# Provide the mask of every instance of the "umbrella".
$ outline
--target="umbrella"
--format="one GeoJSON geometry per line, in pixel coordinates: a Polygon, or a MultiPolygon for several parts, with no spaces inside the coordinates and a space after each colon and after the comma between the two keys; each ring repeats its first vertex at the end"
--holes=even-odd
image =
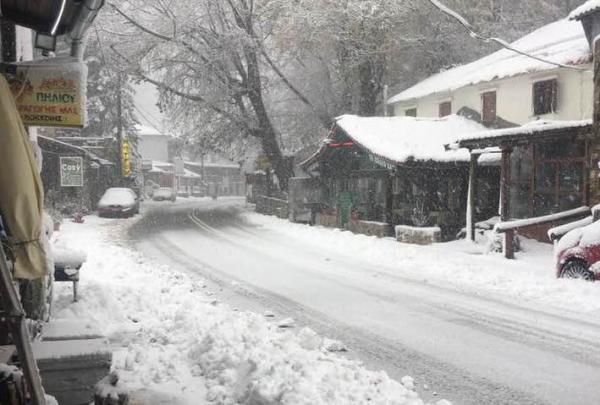
{"type": "Polygon", "coordinates": [[[43,192],[41,180],[33,153],[31,143],[21,120],[10,89],[6,79],[0,73],[0,211],[9,234],[9,239],[14,255],[14,277],[20,279],[39,279],[47,274],[46,255],[41,241],[42,233],[43,192]]]}

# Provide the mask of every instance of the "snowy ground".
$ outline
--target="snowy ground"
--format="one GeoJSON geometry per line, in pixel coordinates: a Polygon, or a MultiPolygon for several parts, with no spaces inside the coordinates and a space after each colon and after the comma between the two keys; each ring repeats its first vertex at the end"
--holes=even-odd
{"type": "Polygon", "coordinates": [[[569,404],[594,403],[600,395],[600,388],[595,381],[600,372],[600,313],[600,284],[555,279],[551,246],[526,242],[526,250],[514,261],[506,261],[498,254],[483,254],[483,247],[463,242],[420,247],[328,229],[309,227],[224,207],[212,202],[197,206],[157,210],[133,229],[134,246],[150,257],[188,275],[203,277],[221,301],[260,313],[268,310],[283,318],[292,317],[297,327],[309,326],[321,334],[343,341],[349,347],[348,358],[361,358],[371,369],[383,369],[398,381],[406,374],[415,376],[421,396],[433,401],[440,396],[464,404],[569,404]]]}
{"type": "MultiPolygon", "coordinates": [[[[124,382],[139,392],[149,403],[184,404],[216,403],[221,404],[245,403],[250,404],[362,404],[366,403],[397,404],[423,404],[413,389],[412,378],[404,378],[402,383],[392,380],[383,372],[369,372],[361,364],[331,352],[338,345],[319,336],[308,328],[282,328],[278,326],[293,326],[293,321],[273,318],[266,314],[238,311],[218,302],[201,277],[159,263],[140,253],[132,251],[125,230],[140,219],[112,220],[87,217],[85,224],[65,223],[59,236],[61,243],[86,252],[89,258],[82,271],[79,302],[71,303],[71,286],[66,283],[57,283],[53,318],[58,319],[88,319],[97,323],[109,338],[114,351],[113,367],[119,371],[124,382]]],[[[155,209],[171,209],[185,204],[161,205],[155,209]]]]}
{"type": "Polygon", "coordinates": [[[248,222],[272,234],[277,234],[286,239],[297,240],[315,247],[326,246],[329,251],[339,257],[357,257],[379,267],[380,272],[388,276],[398,275],[418,281],[477,295],[482,295],[502,301],[563,312],[572,312],[580,316],[585,314],[600,320],[600,283],[590,283],[573,280],[556,279],[553,246],[531,240],[522,240],[522,251],[516,254],[516,260],[505,260],[500,253],[490,253],[484,244],[477,245],[469,241],[463,240],[431,246],[400,244],[391,238],[385,239],[354,234],[336,229],[327,229],[319,227],[309,227],[254,213],[244,213],[248,222]]]}

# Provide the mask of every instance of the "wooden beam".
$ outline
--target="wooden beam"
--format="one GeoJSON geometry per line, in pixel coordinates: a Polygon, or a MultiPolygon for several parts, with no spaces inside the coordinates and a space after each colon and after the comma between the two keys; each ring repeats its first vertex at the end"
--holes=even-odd
{"type": "Polygon", "coordinates": [[[594,90],[593,131],[593,135],[596,140],[600,135],[600,37],[594,42],[594,90]]]}
{"type": "Polygon", "coordinates": [[[500,212],[501,220],[505,221],[509,220],[510,216],[510,158],[512,151],[510,148],[503,148],[502,151],[501,176],[501,191],[500,212]]]}
{"type": "Polygon", "coordinates": [[[385,222],[391,225],[393,221],[393,184],[395,180],[395,175],[391,171],[385,179],[385,188],[386,192],[385,203],[385,222]]]}
{"type": "Polygon", "coordinates": [[[468,238],[473,241],[475,241],[475,210],[477,199],[477,164],[480,154],[472,153],[471,155],[469,171],[469,185],[468,189],[467,212],[467,228],[468,238]]]}
{"type": "MultiPolygon", "coordinates": [[[[510,220],[510,158],[512,151],[512,149],[504,147],[502,150],[501,181],[501,192],[500,213],[502,222],[510,220]]],[[[514,236],[514,231],[504,233],[504,242],[503,247],[505,258],[510,259],[514,259],[514,248],[513,244],[514,236]]]]}

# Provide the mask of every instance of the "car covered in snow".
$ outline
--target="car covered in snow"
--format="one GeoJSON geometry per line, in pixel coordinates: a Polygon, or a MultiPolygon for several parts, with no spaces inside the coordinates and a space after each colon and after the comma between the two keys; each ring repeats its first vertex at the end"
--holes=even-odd
{"type": "Polygon", "coordinates": [[[600,280],[600,221],[596,221],[588,225],[574,229],[564,235],[556,245],[555,249],[557,257],[556,264],[557,277],[566,278],[577,278],[591,281],[600,280]]]}
{"type": "Polygon", "coordinates": [[[175,191],[171,188],[166,187],[162,187],[160,188],[154,192],[153,197],[152,196],[153,201],[170,201],[175,202],[177,197],[175,191]]]}
{"type": "Polygon", "coordinates": [[[132,189],[126,188],[108,188],[98,203],[98,215],[102,217],[107,216],[118,216],[129,217],[139,213],[140,207],[140,202],[138,197],[132,189]]]}

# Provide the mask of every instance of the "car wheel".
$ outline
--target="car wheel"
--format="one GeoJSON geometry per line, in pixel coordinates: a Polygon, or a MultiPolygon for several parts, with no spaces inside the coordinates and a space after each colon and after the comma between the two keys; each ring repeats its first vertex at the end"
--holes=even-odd
{"type": "Polygon", "coordinates": [[[580,279],[588,281],[594,281],[595,279],[594,273],[589,270],[589,266],[585,261],[581,260],[570,260],[563,265],[560,275],[561,278],[565,278],[580,279]]]}

